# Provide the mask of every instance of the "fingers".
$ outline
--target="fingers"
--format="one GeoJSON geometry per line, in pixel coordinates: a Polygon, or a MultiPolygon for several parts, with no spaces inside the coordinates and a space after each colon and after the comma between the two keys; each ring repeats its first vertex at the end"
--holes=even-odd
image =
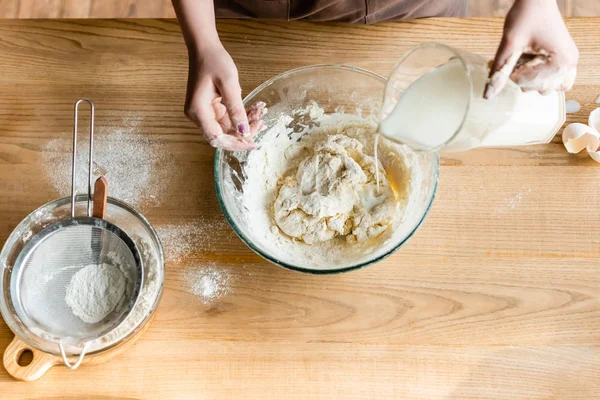
{"type": "Polygon", "coordinates": [[[527,63],[515,70],[511,78],[520,86],[523,91],[537,91],[542,94],[548,94],[557,90],[565,91],[570,90],[575,81],[576,73],[576,68],[562,66],[548,57],[545,62],[537,63],[527,63]]]}
{"type": "Polygon", "coordinates": [[[254,143],[225,133],[224,128],[231,128],[231,123],[226,109],[224,105],[220,103],[220,99],[215,97],[215,89],[207,83],[200,85],[195,89],[190,101],[186,106],[185,111],[186,116],[200,127],[207,141],[214,147],[234,151],[249,151],[255,149],[254,143]]]}
{"type": "Polygon", "coordinates": [[[490,72],[490,76],[486,85],[483,95],[485,99],[490,99],[497,95],[504,87],[521,56],[523,52],[523,46],[518,42],[503,37],[497,52],[490,72]]]}
{"type": "Polygon", "coordinates": [[[214,97],[214,91],[209,82],[203,82],[193,89],[193,93],[190,97],[189,103],[186,104],[185,113],[187,117],[199,126],[207,140],[207,141],[212,142],[219,136],[223,135],[223,131],[216,118],[215,109],[212,104],[212,100],[214,97]]]}
{"type": "Polygon", "coordinates": [[[244,108],[241,95],[241,89],[236,75],[232,78],[228,78],[227,80],[217,82],[217,87],[223,99],[222,102],[226,108],[230,119],[237,132],[243,137],[250,135],[250,128],[245,108],[244,108]]]}
{"type": "Polygon", "coordinates": [[[249,122],[255,121],[260,119],[263,117],[266,112],[266,105],[264,102],[260,101],[253,105],[247,110],[247,114],[249,122]]]}
{"type": "Polygon", "coordinates": [[[267,105],[263,102],[258,102],[251,106],[247,111],[247,115],[249,126],[249,133],[242,137],[241,135],[234,126],[231,121],[226,107],[220,102],[222,98],[217,98],[213,103],[216,117],[224,133],[234,136],[243,142],[251,142],[254,137],[255,136],[266,128],[266,126],[262,118],[267,111],[265,107],[267,105]]]}
{"type": "Polygon", "coordinates": [[[251,141],[244,140],[231,135],[223,134],[213,140],[209,142],[213,147],[233,151],[250,151],[256,149],[256,145],[251,141]]]}
{"type": "Polygon", "coordinates": [[[266,128],[264,121],[260,120],[255,120],[250,122],[250,135],[252,138],[262,131],[266,128]]]}
{"type": "Polygon", "coordinates": [[[563,81],[559,89],[559,90],[564,91],[570,91],[572,88],[575,82],[577,74],[577,68],[575,65],[574,67],[570,67],[565,74],[564,80],[563,81]]]}

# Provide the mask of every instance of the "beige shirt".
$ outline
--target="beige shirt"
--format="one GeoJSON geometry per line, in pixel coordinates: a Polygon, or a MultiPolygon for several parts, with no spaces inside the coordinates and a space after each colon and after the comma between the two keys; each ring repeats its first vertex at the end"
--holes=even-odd
{"type": "Polygon", "coordinates": [[[466,0],[215,0],[215,10],[217,18],[251,18],[281,20],[298,20],[331,21],[361,23],[371,23],[395,20],[403,20],[436,16],[461,17],[466,16],[466,0]]]}

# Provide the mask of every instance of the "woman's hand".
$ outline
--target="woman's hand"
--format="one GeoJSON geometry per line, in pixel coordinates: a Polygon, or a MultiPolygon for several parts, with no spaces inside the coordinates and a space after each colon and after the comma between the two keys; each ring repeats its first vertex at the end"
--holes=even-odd
{"type": "Polygon", "coordinates": [[[554,90],[570,91],[575,79],[579,55],[578,50],[568,31],[560,12],[556,0],[516,0],[505,20],[503,37],[491,69],[490,79],[485,89],[484,98],[491,98],[500,92],[509,78],[519,85],[525,91],[534,90],[544,94],[554,90]]]}
{"type": "Polygon", "coordinates": [[[190,52],[188,82],[185,109],[185,115],[199,126],[207,140],[213,147],[239,151],[248,151],[256,148],[252,138],[262,129],[262,115],[265,104],[259,103],[246,113],[242,101],[237,69],[232,59],[219,41],[217,44],[204,48],[200,51],[190,52]]]}
{"type": "Polygon", "coordinates": [[[246,151],[254,149],[253,136],[264,128],[261,119],[264,113],[264,102],[251,107],[246,115],[242,101],[237,69],[232,59],[220,42],[215,24],[214,5],[212,0],[172,0],[188,50],[189,60],[188,80],[185,107],[185,114],[200,127],[205,137],[212,146],[229,150],[246,151]]]}

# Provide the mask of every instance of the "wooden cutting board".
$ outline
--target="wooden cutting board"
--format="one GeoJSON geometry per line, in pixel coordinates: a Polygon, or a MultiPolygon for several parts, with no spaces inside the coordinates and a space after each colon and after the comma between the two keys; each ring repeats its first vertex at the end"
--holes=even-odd
{"type": "MultiPolygon", "coordinates": [[[[196,221],[201,244],[167,263],[166,289],[153,325],[133,348],[111,362],[74,371],[56,367],[37,383],[19,383],[0,370],[1,399],[44,398],[225,399],[592,399],[600,397],[600,194],[600,167],[587,157],[566,154],[558,137],[550,145],[504,150],[480,150],[443,158],[439,190],[433,209],[417,235],[399,253],[375,266],[343,275],[313,277],[273,267],[248,250],[227,227],[218,209],[212,182],[213,149],[205,145],[182,113],[187,70],[186,51],[175,20],[5,21],[0,23],[0,240],[5,240],[18,222],[32,210],[59,195],[46,177],[43,151],[51,139],[70,137],[72,104],[77,97],[91,97],[96,103],[98,136],[123,127],[159,141],[177,167],[165,182],[168,188],[154,204],[142,210],[156,228],[196,221]],[[193,293],[188,271],[211,266],[228,275],[227,288],[209,303],[193,293]]],[[[423,41],[439,41],[492,58],[501,33],[501,19],[450,20],[429,19],[415,22],[372,26],[327,25],[306,23],[220,22],[221,38],[238,65],[244,94],[274,75],[299,66],[322,63],[345,63],[386,75],[404,50],[423,41]]],[[[569,20],[569,27],[582,53],[577,86],[567,97],[581,101],[582,110],[567,119],[584,123],[600,90],[599,18],[569,20]]],[[[13,334],[0,322],[0,349],[8,346],[13,334]]]]}

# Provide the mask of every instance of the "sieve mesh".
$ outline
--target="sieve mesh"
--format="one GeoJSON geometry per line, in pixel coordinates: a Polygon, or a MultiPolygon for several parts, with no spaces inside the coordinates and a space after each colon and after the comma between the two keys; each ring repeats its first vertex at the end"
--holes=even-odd
{"type": "Polygon", "coordinates": [[[142,282],[142,273],[140,256],[134,244],[128,236],[117,227],[103,220],[89,217],[80,217],[55,223],[44,229],[29,242],[16,260],[11,277],[11,287],[12,299],[17,315],[32,333],[51,341],[75,345],[96,339],[116,328],[124,319],[137,300],[142,282]],[[99,322],[92,324],[86,323],[76,316],[65,301],[66,290],[74,274],[88,265],[100,265],[105,263],[119,268],[125,277],[125,291],[112,312],[99,322]]]}

